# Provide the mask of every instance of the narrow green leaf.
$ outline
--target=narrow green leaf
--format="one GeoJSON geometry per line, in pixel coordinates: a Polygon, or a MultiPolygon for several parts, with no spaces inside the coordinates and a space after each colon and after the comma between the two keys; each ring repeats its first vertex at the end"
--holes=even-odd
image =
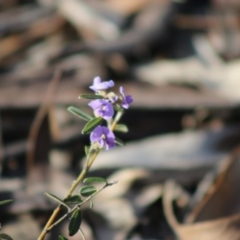
{"type": "Polygon", "coordinates": [[[114,129],[114,131],[123,132],[125,133],[128,132],[128,127],[126,125],[122,124],[117,124],[114,129]]]}
{"type": "Polygon", "coordinates": [[[65,236],[59,235],[59,240],[68,240],[68,238],[63,237],[65,236]]]}
{"type": "Polygon", "coordinates": [[[95,118],[89,121],[85,126],[82,131],[83,134],[87,134],[89,133],[95,128],[102,123],[103,119],[100,117],[96,117],[98,118],[95,118]]]}
{"type": "Polygon", "coordinates": [[[107,183],[106,179],[99,177],[88,177],[90,178],[86,178],[82,181],[85,183],[107,183]]]}
{"type": "Polygon", "coordinates": [[[66,199],[64,199],[64,203],[69,204],[80,204],[82,201],[81,197],[78,195],[74,195],[66,199]]]}
{"type": "Polygon", "coordinates": [[[93,202],[94,201],[90,200],[90,209],[94,208],[93,207],[93,202]]]}
{"type": "Polygon", "coordinates": [[[1,205],[6,204],[14,201],[12,199],[8,199],[8,200],[1,201],[0,204],[1,205]]]}
{"type": "Polygon", "coordinates": [[[125,146],[125,143],[120,139],[116,137],[115,138],[115,143],[121,146],[125,146]]]}
{"type": "Polygon", "coordinates": [[[71,106],[67,108],[67,110],[75,115],[76,115],[86,121],[89,121],[93,119],[94,118],[80,109],[73,106],[71,106]]]}
{"type": "Polygon", "coordinates": [[[13,240],[13,238],[11,238],[8,234],[2,233],[0,233],[0,240],[13,240]]]}
{"type": "Polygon", "coordinates": [[[85,197],[88,197],[92,195],[97,191],[96,187],[92,186],[83,186],[80,190],[80,194],[85,197]]]}
{"type": "Polygon", "coordinates": [[[91,99],[102,99],[105,98],[101,95],[89,94],[82,94],[78,97],[80,98],[91,99]]]}
{"type": "Polygon", "coordinates": [[[85,146],[84,148],[86,157],[88,157],[90,149],[90,147],[89,146],[85,146]]]}
{"type": "Polygon", "coordinates": [[[69,236],[71,236],[75,235],[78,231],[80,227],[82,219],[81,212],[78,208],[77,211],[76,209],[71,217],[70,222],[68,228],[69,232],[69,236]]]}
{"type": "Polygon", "coordinates": [[[47,192],[43,193],[48,197],[52,199],[60,204],[64,206],[68,209],[69,209],[68,205],[62,200],[54,195],[49,193],[45,193],[47,192]]]}

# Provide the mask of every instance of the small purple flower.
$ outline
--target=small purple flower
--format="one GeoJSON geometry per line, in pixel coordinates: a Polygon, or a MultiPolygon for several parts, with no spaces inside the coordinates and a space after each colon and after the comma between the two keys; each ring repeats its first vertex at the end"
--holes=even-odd
{"type": "Polygon", "coordinates": [[[101,90],[105,90],[109,88],[114,86],[114,82],[112,80],[108,81],[106,81],[102,82],[100,77],[95,77],[93,81],[93,85],[89,87],[91,89],[96,92],[100,91],[101,90]]]}
{"type": "Polygon", "coordinates": [[[91,101],[88,105],[93,109],[96,116],[99,116],[105,119],[106,120],[108,120],[112,118],[114,114],[114,110],[113,106],[108,100],[102,99],[99,99],[91,101]]]}
{"type": "Polygon", "coordinates": [[[115,147],[115,137],[114,133],[107,128],[108,127],[102,126],[98,126],[91,132],[90,137],[90,139],[92,143],[94,142],[98,142],[98,143],[101,147],[105,147],[106,150],[108,150],[114,147],[115,147]]]}
{"type": "Polygon", "coordinates": [[[121,86],[119,90],[122,96],[121,99],[122,99],[122,103],[121,106],[126,109],[128,109],[130,104],[133,102],[133,99],[131,95],[129,95],[125,96],[125,92],[123,87],[121,86]]]}

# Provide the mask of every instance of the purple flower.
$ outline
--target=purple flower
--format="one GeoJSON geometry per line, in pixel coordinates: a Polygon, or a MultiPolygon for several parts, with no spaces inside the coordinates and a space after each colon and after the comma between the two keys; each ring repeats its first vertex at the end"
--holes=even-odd
{"type": "Polygon", "coordinates": [[[100,91],[101,90],[105,90],[109,88],[114,86],[114,82],[112,80],[108,81],[106,81],[102,82],[100,77],[95,77],[93,81],[93,85],[89,87],[91,89],[96,92],[100,91]]]}
{"type": "Polygon", "coordinates": [[[110,131],[107,127],[103,126],[98,126],[91,132],[90,137],[90,139],[92,143],[94,142],[98,142],[98,143],[101,147],[105,147],[106,150],[108,150],[114,147],[115,147],[115,141],[114,143],[115,137],[115,136],[112,131],[110,131]]]}
{"type": "Polygon", "coordinates": [[[96,116],[99,116],[107,120],[112,118],[114,114],[114,110],[113,106],[108,100],[102,99],[99,99],[91,101],[88,105],[93,109],[96,116]]]}
{"type": "Polygon", "coordinates": [[[121,86],[119,90],[122,96],[121,99],[122,99],[122,103],[121,106],[126,109],[128,109],[130,104],[133,102],[133,99],[131,95],[129,95],[125,96],[125,92],[123,87],[121,86]]]}

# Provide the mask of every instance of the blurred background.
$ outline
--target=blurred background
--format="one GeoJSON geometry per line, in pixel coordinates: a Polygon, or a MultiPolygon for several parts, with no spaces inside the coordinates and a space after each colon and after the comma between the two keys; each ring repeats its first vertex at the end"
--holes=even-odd
{"type": "MultiPolygon", "coordinates": [[[[68,112],[67,107],[72,105],[91,113],[86,100],[77,98],[80,94],[87,93],[94,77],[99,76],[104,80],[114,80],[116,84],[113,90],[118,91],[120,85],[125,87],[126,93],[133,96],[134,102],[121,120],[130,128],[128,134],[117,134],[126,143],[125,147],[101,153],[88,176],[100,176],[119,181],[117,184],[99,194],[94,201],[94,209],[84,206],[82,228],[87,240],[130,240],[213,239],[239,239],[240,211],[239,167],[240,119],[240,0],[39,0],[0,0],[0,187],[0,200],[12,198],[15,202],[0,207],[0,220],[3,230],[15,239],[35,240],[57,204],[43,196],[46,191],[63,198],[72,182],[80,171],[84,160],[84,146],[89,144],[89,136],[80,134],[85,122],[68,112]],[[192,230],[196,222],[206,222],[210,225],[206,229],[202,225],[199,232],[192,230]],[[224,228],[217,223],[221,217],[233,229],[222,232],[224,228]],[[204,238],[200,233],[206,233],[204,238]]],[[[67,235],[67,220],[48,234],[47,239],[58,239],[59,234],[67,235]]],[[[68,239],[81,239],[79,235],[68,239]]]]}

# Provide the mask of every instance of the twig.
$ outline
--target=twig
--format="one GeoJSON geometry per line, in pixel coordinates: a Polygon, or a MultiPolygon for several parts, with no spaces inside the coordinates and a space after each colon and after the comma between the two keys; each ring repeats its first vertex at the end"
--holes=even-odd
{"type": "Polygon", "coordinates": [[[34,163],[34,157],[37,137],[42,123],[48,111],[48,109],[54,95],[54,93],[60,80],[61,74],[60,70],[57,70],[54,75],[54,76],[49,85],[43,102],[42,103],[42,104],[38,110],[31,126],[27,142],[28,142],[28,145],[29,149],[27,153],[27,159],[26,157],[27,166],[27,170],[28,174],[30,173],[33,167],[34,163]]]}

